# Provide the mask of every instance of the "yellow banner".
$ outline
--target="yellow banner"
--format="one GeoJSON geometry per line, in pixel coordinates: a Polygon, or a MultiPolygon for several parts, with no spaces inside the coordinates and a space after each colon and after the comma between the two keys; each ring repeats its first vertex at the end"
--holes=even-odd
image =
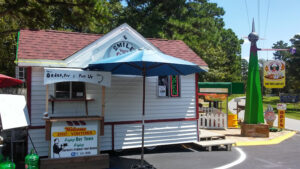
{"type": "Polygon", "coordinates": [[[278,128],[284,129],[285,127],[285,110],[278,110],[278,128]]]}
{"type": "Polygon", "coordinates": [[[285,62],[277,60],[272,60],[274,61],[266,61],[264,64],[264,86],[267,88],[283,88],[285,85],[285,62]]]}
{"type": "Polygon", "coordinates": [[[96,135],[96,131],[94,130],[88,130],[84,127],[85,128],[69,127],[65,127],[65,131],[63,132],[54,132],[52,133],[53,137],[64,137],[79,136],[83,136],[96,135]]]}

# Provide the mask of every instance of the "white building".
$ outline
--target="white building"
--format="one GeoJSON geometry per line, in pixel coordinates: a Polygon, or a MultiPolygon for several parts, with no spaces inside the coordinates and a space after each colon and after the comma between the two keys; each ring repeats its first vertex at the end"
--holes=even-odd
{"type": "MultiPolygon", "coordinates": [[[[166,54],[186,60],[197,64],[204,69],[207,69],[207,64],[181,40],[146,39],[127,24],[123,24],[110,32],[104,35],[56,31],[41,31],[21,30],[19,35],[17,61],[19,67],[25,67],[27,76],[26,80],[27,86],[27,101],[31,123],[29,129],[29,133],[36,148],[40,156],[48,156],[49,144],[45,139],[45,122],[42,118],[45,111],[45,107],[46,93],[43,76],[45,67],[73,68],[84,68],[91,62],[99,59],[121,54],[135,49],[142,48],[154,50],[158,50],[166,54]]],[[[171,77],[152,77],[146,78],[146,105],[145,146],[151,146],[172,144],[194,142],[198,140],[199,136],[197,122],[198,117],[197,108],[197,99],[195,99],[197,91],[197,76],[194,74],[185,76],[179,76],[178,81],[174,80],[173,86],[175,90],[171,90],[171,77]]],[[[101,146],[101,150],[114,150],[132,148],[141,146],[142,89],[142,78],[137,76],[122,76],[112,75],[111,87],[106,87],[105,102],[104,135],[100,137],[101,146]]],[[[49,85],[49,95],[47,98],[56,98],[61,101],[50,102],[48,111],[50,116],[82,116],[86,114],[86,107],[89,115],[101,115],[102,107],[102,87],[94,84],[69,82],[49,85]]],[[[28,151],[33,146],[28,140],[28,151]]]]}

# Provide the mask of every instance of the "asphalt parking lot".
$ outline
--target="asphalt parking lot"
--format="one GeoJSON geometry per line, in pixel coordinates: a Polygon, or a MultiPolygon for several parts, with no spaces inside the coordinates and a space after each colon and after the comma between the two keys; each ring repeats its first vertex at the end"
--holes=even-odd
{"type": "MultiPolygon", "coordinates": [[[[146,150],[145,157],[145,162],[150,165],[157,169],[188,169],[211,168],[216,168],[225,165],[234,161],[240,157],[239,152],[234,148],[230,151],[226,151],[225,148],[213,149],[213,152],[208,152],[204,149],[199,147],[192,144],[188,144],[184,145],[175,145],[161,146],[157,147],[153,150],[149,151],[146,150]]],[[[125,150],[119,153],[111,153],[110,160],[110,169],[130,169],[134,165],[140,163],[140,149],[133,149],[129,150],[125,150]]]]}

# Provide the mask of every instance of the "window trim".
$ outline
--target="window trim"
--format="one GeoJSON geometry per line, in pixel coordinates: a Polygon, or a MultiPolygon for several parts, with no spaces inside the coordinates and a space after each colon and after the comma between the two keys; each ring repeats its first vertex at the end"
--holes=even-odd
{"type": "MultiPolygon", "coordinates": [[[[81,100],[86,98],[86,84],[83,82],[79,82],[82,83],[83,83],[83,96],[79,98],[73,98],[72,95],[72,88],[73,90],[72,86],[73,82],[66,82],[67,83],[69,83],[69,97],[67,98],[58,98],[57,95],[57,84],[59,83],[55,83],[54,88],[54,94],[55,100],[81,100]]],[[[59,82],[61,83],[65,83],[65,82],[59,82]]]]}
{"type": "Polygon", "coordinates": [[[156,83],[157,89],[157,94],[156,94],[158,98],[180,98],[181,96],[181,77],[180,75],[176,75],[177,79],[178,79],[177,84],[178,94],[174,96],[173,97],[171,92],[172,92],[171,86],[172,88],[171,82],[172,84],[171,79],[172,75],[169,75],[167,76],[168,80],[167,86],[168,88],[168,95],[166,96],[159,96],[159,78],[163,76],[157,76],[157,85],[156,83]]]}

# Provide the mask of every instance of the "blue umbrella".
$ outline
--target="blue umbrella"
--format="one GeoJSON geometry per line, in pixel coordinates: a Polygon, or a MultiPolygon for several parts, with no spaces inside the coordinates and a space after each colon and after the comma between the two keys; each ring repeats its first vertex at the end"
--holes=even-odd
{"type": "Polygon", "coordinates": [[[140,49],[129,53],[104,59],[90,63],[85,69],[90,70],[108,71],[113,74],[126,75],[139,75],[143,76],[143,94],[142,117],[142,142],[141,165],[137,168],[146,168],[144,165],[144,127],[145,105],[145,76],[154,76],[177,75],[186,75],[200,72],[205,71],[197,65],[193,63],[177,58],[164,54],[160,52],[151,50],[144,49],[140,49]]]}

